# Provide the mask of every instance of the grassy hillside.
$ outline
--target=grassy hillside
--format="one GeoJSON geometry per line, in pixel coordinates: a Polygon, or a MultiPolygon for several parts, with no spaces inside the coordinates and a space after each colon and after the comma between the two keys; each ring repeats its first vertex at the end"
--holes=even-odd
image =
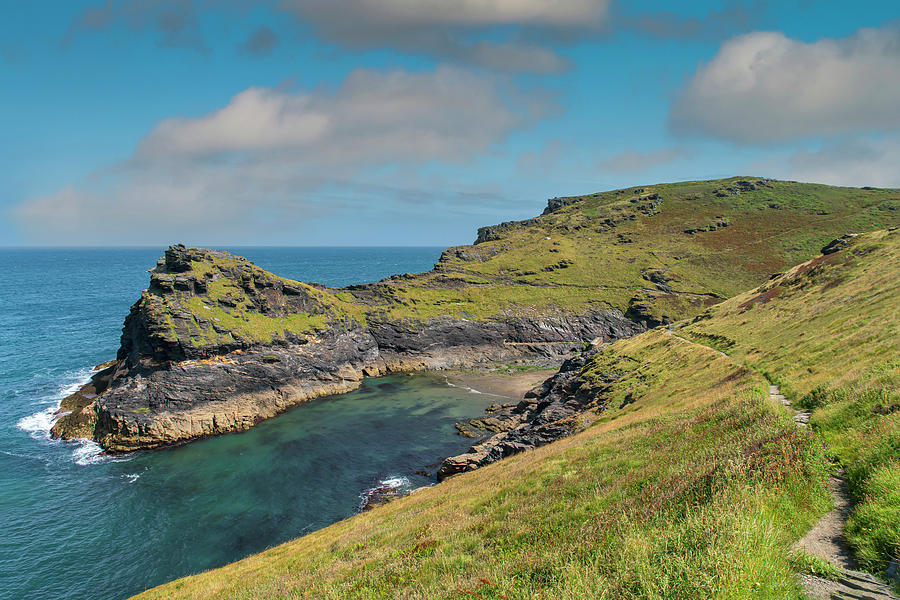
{"type": "Polygon", "coordinates": [[[890,559],[900,557],[900,318],[900,230],[876,232],[846,239],[840,251],[825,255],[792,269],[754,291],[740,295],[707,311],[678,333],[714,345],[749,367],[767,374],[798,407],[812,410],[811,423],[824,437],[830,451],[845,467],[850,490],[859,504],[848,524],[848,538],[864,566],[877,572],[886,568],[890,559]]]}
{"type": "Polygon", "coordinates": [[[813,257],[824,243],[843,233],[900,224],[900,190],[845,188],[753,178],[734,178],[722,180],[663,184],[553,200],[543,216],[481,229],[478,244],[448,249],[432,272],[394,276],[376,284],[333,290],[283,279],[230,254],[193,250],[188,272],[155,272],[150,291],[143,296],[138,307],[149,315],[161,340],[171,342],[189,339],[194,348],[225,348],[297,338],[311,339],[327,327],[363,325],[370,319],[426,319],[445,315],[470,319],[488,319],[510,313],[522,315],[614,308],[650,325],[691,317],[722,300],[765,281],[769,274],[813,257]],[[281,290],[309,298],[299,312],[284,304],[281,290]]]}
{"type": "Polygon", "coordinates": [[[705,307],[762,283],[770,274],[814,257],[823,244],[841,234],[900,224],[900,190],[858,189],[740,177],[720,180],[665,184],[550,200],[550,211],[534,219],[483,229],[480,238],[488,240],[473,246],[450,249],[433,272],[388,282],[384,294],[401,301],[385,308],[390,315],[424,317],[446,312],[483,318],[514,306],[557,307],[578,311],[587,306],[611,307],[660,320],[664,317],[675,320],[700,313],[705,307]]]}
{"type": "Polygon", "coordinates": [[[588,367],[588,371],[620,370],[620,394],[640,389],[635,402],[605,413],[603,420],[578,435],[455,478],[222,569],[178,581],[146,593],[140,598],[317,598],[670,598],[709,597],[736,598],[800,598],[785,551],[828,504],[823,490],[824,468],[812,436],[796,430],[789,418],[767,402],[766,380],[711,349],[656,331],[614,344],[588,367]]]}

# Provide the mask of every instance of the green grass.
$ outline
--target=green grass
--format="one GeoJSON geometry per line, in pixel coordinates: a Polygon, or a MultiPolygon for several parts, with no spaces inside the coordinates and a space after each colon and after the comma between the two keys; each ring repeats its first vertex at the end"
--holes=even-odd
{"type": "Polygon", "coordinates": [[[205,326],[197,322],[197,336],[205,343],[227,343],[235,333],[244,339],[270,343],[277,338],[284,338],[287,333],[301,333],[308,334],[324,329],[328,323],[325,314],[312,315],[304,313],[270,317],[240,306],[227,311],[219,306],[205,303],[198,297],[188,298],[186,304],[193,314],[201,316],[205,321],[205,326]],[[212,321],[231,332],[223,335],[213,330],[212,321]]]}
{"type": "Polygon", "coordinates": [[[802,550],[798,550],[793,552],[789,555],[789,559],[794,569],[799,572],[830,580],[836,580],[840,577],[841,571],[833,564],[819,557],[810,554],[802,550]]]}
{"type": "Polygon", "coordinates": [[[817,259],[793,269],[758,289],[741,295],[711,309],[696,322],[678,332],[706,344],[711,337],[730,340],[726,352],[749,367],[767,374],[798,407],[812,411],[811,424],[827,443],[830,452],[844,466],[850,492],[858,505],[848,521],[847,538],[864,567],[875,572],[885,569],[891,559],[900,556],[900,359],[900,320],[900,231],[878,231],[857,237],[849,249],[817,259]]]}
{"type": "Polygon", "coordinates": [[[637,375],[658,379],[624,408],[611,407],[595,424],[580,434],[444,482],[227,567],[171,583],[143,594],[142,598],[473,598],[637,598],[801,598],[788,548],[827,506],[826,465],[820,446],[766,399],[766,380],[706,348],[657,331],[611,345],[585,372],[621,363],[636,364],[615,387],[614,397],[632,391],[637,375]]]}
{"type": "Polygon", "coordinates": [[[522,364],[504,364],[501,368],[506,371],[512,373],[521,373],[526,372],[544,370],[542,369],[546,368],[540,365],[522,364]]]}

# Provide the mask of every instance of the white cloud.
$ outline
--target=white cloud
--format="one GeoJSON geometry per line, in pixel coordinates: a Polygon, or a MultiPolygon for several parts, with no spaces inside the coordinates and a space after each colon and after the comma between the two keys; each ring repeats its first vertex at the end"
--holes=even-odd
{"type": "Polygon", "coordinates": [[[683,147],[674,147],[646,153],[629,150],[602,160],[598,165],[598,170],[611,173],[622,172],[638,172],[647,170],[657,166],[670,163],[685,158],[688,154],[688,150],[683,147]]]}
{"type": "Polygon", "coordinates": [[[859,138],[828,142],[822,145],[818,150],[797,152],[789,156],[771,160],[766,164],[759,165],[768,172],[784,178],[843,186],[851,186],[900,187],[900,135],[894,134],[875,138],[859,138]]]}
{"type": "Polygon", "coordinates": [[[478,39],[481,34],[500,28],[517,28],[518,33],[538,34],[547,32],[596,31],[607,25],[610,0],[569,0],[557,3],[534,0],[283,0],[279,7],[294,15],[302,23],[311,24],[318,33],[327,39],[352,48],[390,47],[403,51],[428,55],[442,59],[512,71],[555,72],[568,68],[568,61],[543,45],[523,41],[520,35],[501,41],[478,39]]]}
{"type": "Polygon", "coordinates": [[[236,95],[227,105],[203,117],[165,119],[139,143],[132,159],[113,166],[55,194],[29,200],[18,208],[15,215],[35,239],[60,243],[75,243],[100,236],[108,243],[147,243],[184,237],[200,228],[227,235],[259,236],[269,226],[297,225],[332,207],[314,202],[317,192],[338,186],[365,187],[368,181],[384,182],[384,169],[414,169],[436,161],[467,162],[492,149],[516,129],[528,126],[555,110],[555,105],[539,94],[504,85],[491,77],[445,67],[422,73],[357,71],[350,74],[340,87],[293,94],[273,89],[251,88],[236,95]]]}
{"type": "Polygon", "coordinates": [[[811,43],[794,40],[776,32],[758,32],[736,37],[726,42],[710,62],[700,66],[674,103],[670,117],[672,127],[678,133],[706,135],[738,143],[763,144],[849,133],[878,132],[900,129],[900,28],[862,29],[846,39],[825,39],[811,43]]]}
{"type": "Polygon", "coordinates": [[[161,122],[151,134],[140,143],[137,152],[139,157],[173,155],[189,155],[216,154],[225,152],[298,147],[313,143],[327,134],[330,127],[330,116],[313,105],[313,99],[309,96],[292,96],[267,89],[254,87],[237,94],[228,105],[208,116],[197,119],[173,118],[161,122]]]}
{"type": "Polygon", "coordinates": [[[440,67],[433,72],[415,73],[396,71],[385,73],[363,70],[352,72],[336,92],[322,90],[296,95],[269,89],[251,88],[237,95],[223,108],[202,118],[174,118],[163,121],[138,146],[137,157],[141,159],[164,159],[181,156],[210,156],[232,153],[261,153],[289,150],[294,159],[303,158],[318,166],[325,164],[349,165],[392,162],[402,160],[421,162],[437,159],[460,160],[482,151],[503,138],[513,129],[547,113],[552,105],[539,94],[527,95],[509,88],[503,91],[494,79],[449,67],[440,67]]]}
{"type": "MultiPolygon", "coordinates": [[[[80,34],[123,24],[136,31],[154,31],[160,45],[186,47],[205,52],[209,50],[200,25],[203,15],[211,13],[242,20],[248,11],[263,7],[287,13],[297,24],[310,27],[325,39],[350,48],[362,49],[387,47],[440,60],[510,71],[556,72],[569,68],[569,62],[542,40],[525,41],[525,37],[538,38],[550,32],[558,40],[575,32],[596,32],[608,24],[610,0],[567,0],[563,2],[548,2],[544,0],[109,0],[102,5],[86,8],[71,23],[63,45],[69,44],[80,34]],[[502,40],[486,35],[502,29],[502,40]]],[[[242,48],[254,54],[266,54],[279,40],[270,29],[266,35],[258,30],[242,48]]]]}
{"type": "Polygon", "coordinates": [[[504,25],[577,26],[600,22],[606,18],[610,0],[567,0],[563,2],[548,2],[544,0],[324,0],[283,0],[281,6],[305,17],[312,18],[333,28],[356,27],[359,23],[345,23],[349,20],[368,23],[376,27],[387,28],[404,28],[418,26],[445,25],[458,25],[482,27],[504,25]]]}

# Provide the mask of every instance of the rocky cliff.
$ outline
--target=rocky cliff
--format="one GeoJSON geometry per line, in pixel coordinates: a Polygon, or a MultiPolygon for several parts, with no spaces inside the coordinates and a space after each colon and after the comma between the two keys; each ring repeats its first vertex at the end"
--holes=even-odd
{"type": "Polygon", "coordinates": [[[338,290],[283,279],[261,269],[244,259],[226,252],[190,248],[172,245],[151,272],[150,284],[126,318],[117,359],[101,366],[88,385],[64,400],[52,432],[56,438],[89,437],[111,452],[168,446],[200,437],[246,429],[308,398],[351,391],[364,377],[414,370],[460,366],[527,354],[561,354],[595,337],[614,338],[632,335],[642,328],[615,309],[593,309],[578,313],[554,310],[526,316],[511,310],[483,319],[437,316],[425,319],[387,317],[393,302],[383,283],[338,290]]]}
{"type": "MultiPolygon", "coordinates": [[[[747,178],[662,185],[550,200],[542,216],[479,230],[477,244],[447,249],[431,272],[393,276],[375,283],[336,289],[281,278],[227,252],[171,246],[150,273],[150,284],[127,316],[116,361],[104,365],[87,386],[63,401],[53,436],[93,438],[111,452],[157,447],[248,427],[308,398],[353,390],[363,376],[420,369],[450,367],[537,353],[563,356],[577,347],[629,336],[653,326],[698,314],[730,295],[765,281],[770,274],[815,255],[823,243],[859,224],[897,224],[896,191],[831,187],[747,178]]],[[[500,415],[506,420],[531,419],[549,407],[537,402],[500,415]]],[[[502,445],[490,448],[494,454],[505,452],[502,445]]]]}

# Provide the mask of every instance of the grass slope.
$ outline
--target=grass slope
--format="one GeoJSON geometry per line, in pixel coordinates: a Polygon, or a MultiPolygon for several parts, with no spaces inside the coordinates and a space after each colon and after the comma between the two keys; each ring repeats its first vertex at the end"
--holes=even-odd
{"type": "Polygon", "coordinates": [[[754,291],[739,296],[710,309],[678,333],[715,345],[747,366],[767,374],[798,407],[812,410],[811,425],[824,436],[830,452],[845,466],[850,492],[859,504],[848,522],[848,538],[864,567],[879,572],[900,555],[900,318],[900,230],[873,232],[848,240],[847,248],[800,265],[754,291]]]}
{"type": "Polygon", "coordinates": [[[772,273],[814,257],[825,243],[844,233],[900,224],[900,190],[844,188],[813,184],[736,177],[731,179],[653,185],[555,200],[562,208],[540,217],[495,228],[497,239],[451,250],[433,272],[389,282],[387,293],[399,302],[384,308],[389,315],[401,317],[427,317],[446,313],[484,317],[512,309],[557,307],[577,311],[587,307],[627,309],[635,304],[644,304],[652,318],[677,320],[698,314],[709,305],[761,284],[772,273]],[[647,278],[655,275],[668,282],[671,293],[662,292],[647,278]]]}

